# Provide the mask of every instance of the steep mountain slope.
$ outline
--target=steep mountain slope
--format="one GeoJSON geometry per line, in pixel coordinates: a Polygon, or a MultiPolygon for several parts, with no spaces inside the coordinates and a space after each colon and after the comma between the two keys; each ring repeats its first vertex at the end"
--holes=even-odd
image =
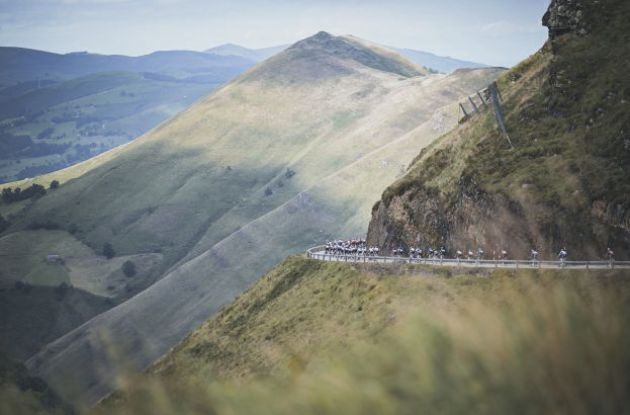
{"type": "Polygon", "coordinates": [[[541,51],[501,77],[498,84],[502,96],[507,130],[513,144],[513,150],[496,126],[494,113],[486,112],[440,140],[417,157],[406,175],[386,190],[379,204],[375,206],[368,236],[370,242],[387,248],[416,245],[446,245],[451,249],[474,249],[481,245],[488,253],[506,248],[513,257],[524,258],[534,246],[546,257],[552,257],[565,245],[573,258],[603,258],[608,246],[616,251],[618,260],[630,256],[630,115],[628,108],[630,81],[624,69],[630,62],[630,33],[626,28],[630,15],[630,2],[615,0],[596,2],[557,0],[552,3],[543,23],[549,27],[550,39],[541,51]]]}
{"type": "Polygon", "coordinates": [[[112,345],[134,368],[148,365],[283,258],[337,234],[358,235],[366,226],[374,198],[398,175],[414,153],[457,124],[456,101],[493,81],[501,71],[496,69],[469,71],[448,76],[432,75],[390,51],[369,47],[356,40],[321,33],[295,45],[258,66],[144,137],[83,164],[40,179],[46,181],[65,175],[60,188],[28,204],[11,218],[11,233],[44,218],[62,229],[74,228],[74,236],[94,248],[110,242],[121,255],[160,251],[164,260],[154,274],[160,280],[131,299],[92,320],[53,343],[28,361],[29,368],[46,379],[68,399],[93,403],[113,388],[118,366],[107,350],[112,345]]]}

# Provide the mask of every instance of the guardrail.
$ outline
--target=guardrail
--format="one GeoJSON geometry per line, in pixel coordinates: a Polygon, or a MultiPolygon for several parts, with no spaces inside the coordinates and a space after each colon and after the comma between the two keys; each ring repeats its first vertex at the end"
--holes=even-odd
{"type": "Polygon", "coordinates": [[[324,246],[318,246],[307,250],[307,257],[312,259],[335,262],[364,263],[399,264],[417,264],[456,267],[498,268],[519,269],[554,268],[569,269],[603,269],[630,268],[630,261],[559,261],[527,260],[488,260],[466,259],[440,258],[419,258],[399,257],[377,256],[353,255],[344,255],[326,254],[324,246]]]}

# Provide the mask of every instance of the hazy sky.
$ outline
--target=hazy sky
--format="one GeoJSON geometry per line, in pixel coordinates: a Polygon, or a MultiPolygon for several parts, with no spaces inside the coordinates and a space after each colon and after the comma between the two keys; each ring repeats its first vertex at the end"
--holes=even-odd
{"type": "Polygon", "coordinates": [[[176,49],[203,50],[216,45],[229,42],[251,47],[263,47],[290,43],[323,30],[336,34],[351,34],[386,45],[412,48],[489,64],[510,66],[537,50],[546,38],[546,30],[540,23],[549,0],[253,0],[0,0],[0,45],[27,47],[57,52],[86,51],[99,53],[139,55],[157,50],[176,49]]]}

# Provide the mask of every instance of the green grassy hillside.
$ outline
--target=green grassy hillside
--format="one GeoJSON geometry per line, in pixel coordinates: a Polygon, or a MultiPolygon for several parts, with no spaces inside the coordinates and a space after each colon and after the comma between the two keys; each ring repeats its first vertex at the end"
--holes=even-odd
{"type": "Polygon", "coordinates": [[[482,270],[454,270],[415,266],[389,267],[318,262],[295,257],[286,260],[187,338],[141,377],[132,377],[121,383],[125,391],[103,404],[96,413],[146,414],[333,413],[562,413],[619,413],[628,403],[630,334],[628,328],[630,277],[627,271],[567,272],[560,270],[504,271],[482,270]]]}
{"type": "Polygon", "coordinates": [[[298,44],[258,66],[143,137],[96,158],[37,180],[48,183],[54,178],[63,182],[60,188],[22,206],[22,210],[11,212],[9,233],[18,231],[43,218],[64,230],[74,230],[74,236],[95,250],[110,242],[118,255],[161,254],[163,259],[151,275],[158,281],[141,293],[53,343],[29,360],[29,368],[41,375],[68,398],[94,402],[110,389],[117,371],[100,333],[104,331],[135,367],[144,368],[290,253],[294,254],[335,235],[355,235],[363,233],[369,219],[371,205],[388,183],[400,176],[414,153],[457,124],[455,101],[492,82],[502,70],[486,69],[449,75],[424,75],[424,70],[387,51],[341,37],[320,34],[298,44]]]}
{"type": "Polygon", "coordinates": [[[96,296],[67,284],[62,283],[56,286],[42,286],[25,283],[17,283],[9,285],[0,283],[0,353],[19,361],[24,361],[37,352],[44,345],[77,327],[86,321],[114,306],[116,302],[111,299],[96,296]]]}
{"type": "Polygon", "coordinates": [[[161,254],[143,254],[127,256],[118,256],[108,259],[96,252],[65,231],[40,229],[12,233],[0,238],[0,347],[0,351],[17,360],[27,360],[43,346],[70,331],[90,319],[138,293],[154,282],[151,271],[161,260],[161,254]],[[135,269],[134,275],[128,276],[123,273],[123,264],[128,261],[133,262],[135,269]],[[49,255],[58,256],[58,260],[46,260],[49,255]]]}
{"type": "Polygon", "coordinates": [[[156,74],[139,74],[127,72],[99,73],[26,90],[22,93],[10,93],[0,89],[0,181],[5,182],[32,177],[67,167],[125,143],[141,135],[189,106],[195,101],[219,86],[224,79],[219,79],[214,82],[193,82],[156,74]]]}
{"type": "Polygon", "coordinates": [[[497,128],[494,115],[490,110],[474,118],[418,156],[405,176],[388,188],[374,211],[369,233],[369,241],[387,248],[416,245],[446,245],[452,250],[476,249],[479,245],[489,252],[507,249],[515,258],[525,258],[534,246],[547,258],[554,257],[562,246],[566,246],[572,258],[603,258],[608,246],[616,251],[618,259],[630,258],[630,156],[630,113],[627,108],[630,91],[630,82],[625,72],[630,54],[627,21],[630,16],[630,4],[624,1],[608,0],[599,3],[554,1],[545,22],[550,28],[551,38],[541,51],[500,77],[498,82],[508,132],[514,146],[513,150],[497,128]]]}

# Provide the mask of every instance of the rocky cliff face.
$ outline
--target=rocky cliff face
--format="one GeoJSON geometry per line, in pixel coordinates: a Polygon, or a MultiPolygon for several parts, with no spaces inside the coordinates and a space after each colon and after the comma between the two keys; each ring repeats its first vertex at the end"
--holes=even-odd
{"type": "Polygon", "coordinates": [[[585,35],[588,33],[584,17],[583,6],[581,0],[553,0],[547,12],[543,18],[543,25],[549,28],[549,35],[551,39],[570,32],[576,32],[581,35],[585,35]]]}
{"type": "Polygon", "coordinates": [[[502,95],[507,127],[515,148],[511,149],[498,131],[491,112],[477,116],[418,156],[404,177],[392,185],[374,207],[368,234],[368,243],[380,245],[385,251],[398,247],[445,245],[450,251],[483,248],[489,253],[505,249],[515,258],[525,258],[531,248],[537,248],[549,259],[564,245],[568,248],[573,258],[601,258],[609,245],[617,252],[617,259],[628,258],[630,254],[630,174],[630,82],[623,68],[630,64],[630,34],[626,26],[630,15],[630,2],[619,0],[588,2],[573,0],[553,0],[543,20],[550,33],[550,40],[539,52],[504,75],[498,83],[502,95]]]}

